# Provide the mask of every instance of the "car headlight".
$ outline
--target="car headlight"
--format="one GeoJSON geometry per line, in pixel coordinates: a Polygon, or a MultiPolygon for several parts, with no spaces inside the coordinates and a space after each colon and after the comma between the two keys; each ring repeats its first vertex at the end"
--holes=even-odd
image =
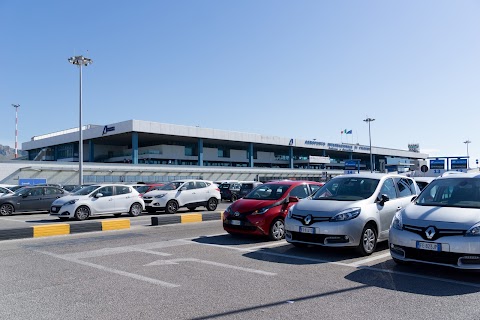
{"type": "Polygon", "coordinates": [[[402,217],[401,211],[397,211],[393,219],[391,224],[391,228],[393,228],[399,230],[403,230],[403,226],[402,217]]]}
{"type": "Polygon", "coordinates": [[[329,220],[333,222],[340,221],[345,221],[350,220],[355,218],[360,214],[361,210],[361,208],[349,208],[338,213],[333,217],[329,220]]]}
{"type": "Polygon", "coordinates": [[[260,209],[254,211],[253,213],[252,211],[252,215],[260,215],[265,213],[271,208],[269,207],[265,207],[260,209]]]}
{"type": "Polygon", "coordinates": [[[293,209],[295,205],[291,206],[288,210],[287,214],[287,218],[291,218],[293,210],[293,209]]]}
{"type": "Polygon", "coordinates": [[[69,201],[64,204],[65,205],[72,205],[76,203],[79,199],[73,199],[69,201]]]}
{"type": "Polygon", "coordinates": [[[468,230],[465,234],[465,236],[480,236],[480,222],[478,223],[477,223],[468,230]]]}
{"type": "Polygon", "coordinates": [[[161,194],[154,196],[154,198],[161,198],[165,196],[165,194],[161,194]]]}

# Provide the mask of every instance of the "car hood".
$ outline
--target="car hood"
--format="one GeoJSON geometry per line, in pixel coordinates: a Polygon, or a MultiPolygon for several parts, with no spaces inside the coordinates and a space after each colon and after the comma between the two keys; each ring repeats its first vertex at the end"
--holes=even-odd
{"type": "Polygon", "coordinates": [[[64,196],[55,200],[52,204],[53,205],[62,205],[68,202],[69,201],[77,199],[77,200],[84,199],[88,198],[88,196],[80,195],[68,195],[64,196]]]}
{"type": "Polygon", "coordinates": [[[422,227],[427,227],[433,225],[442,225],[442,228],[448,228],[449,226],[454,229],[459,228],[469,228],[480,221],[480,209],[470,208],[448,207],[426,206],[419,205],[412,203],[405,207],[402,213],[402,221],[404,225],[410,225],[422,227]]]}
{"type": "Polygon", "coordinates": [[[153,197],[157,195],[171,193],[176,193],[180,191],[178,190],[155,190],[144,193],[143,195],[144,199],[146,197],[153,197]]]}
{"type": "Polygon", "coordinates": [[[281,201],[281,199],[275,200],[266,200],[246,199],[239,199],[232,204],[230,208],[231,208],[232,212],[237,212],[244,213],[254,211],[274,204],[277,202],[281,201]]]}
{"type": "Polygon", "coordinates": [[[319,200],[305,199],[298,202],[293,208],[292,213],[296,215],[307,216],[309,213],[316,217],[332,217],[341,211],[349,208],[360,207],[364,206],[367,203],[371,203],[371,200],[349,201],[327,200],[319,200]]]}

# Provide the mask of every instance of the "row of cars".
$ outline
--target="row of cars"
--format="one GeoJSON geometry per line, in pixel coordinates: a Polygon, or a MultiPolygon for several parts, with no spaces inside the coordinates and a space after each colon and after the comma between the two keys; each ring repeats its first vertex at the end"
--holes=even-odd
{"type": "Polygon", "coordinates": [[[379,241],[388,241],[391,255],[395,262],[401,264],[416,262],[436,264],[465,269],[480,269],[480,174],[455,174],[433,179],[421,190],[414,179],[402,175],[369,173],[337,176],[309,195],[299,195],[292,193],[294,184],[303,185],[307,191],[312,182],[290,182],[282,181],[263,184],[241,199],[233,203],[225,211],[222,218],[224,230],[232,234],[256,234],[267,235],[274,240],[279,240],[284,235],[287,242],[299,247],[314,245],[333,247],[355,247],[361,255],[371,255],[379,241]]]}
{"type": "Polygon", "coordinates": [[[15,192],[7,191],[0,196],[0,215],[10,215],[17,212],[46,211],[62,220],[73,218],[77,220],[84,220],[96,215],[111,214],[118,216],[125,212],[132,216],[137,216],[146,210],[148,212],[164,211],[171,214],[177,212],[178,208],[185,207],[192,211],[200,206],[204,206],[211,211],[215,210],[220,199],[220,191],[217,185],[210,181],[198,180],[178,180],[162,185],[135,185],[113,184],[97,184],[81,186],[76,191],[68,192],[59,186],[47,185],[21,186],[15,192]]]}

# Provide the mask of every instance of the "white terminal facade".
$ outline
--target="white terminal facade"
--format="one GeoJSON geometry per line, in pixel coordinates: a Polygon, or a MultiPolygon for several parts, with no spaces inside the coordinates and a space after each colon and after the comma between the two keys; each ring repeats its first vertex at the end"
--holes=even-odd
{"type": "MultiPolygon", "coordinates": [[[[151,172],[154,167],[161,167],[162,171],[181,168],[195,168],[195,172],[210,172],[216,168],[223,172],[251,169],[258,172],[277,170],[287,175],[304,171],[320,176],[331,171],[335,173],[343,172],[346,162],[358,162],[361,170],[370,170],[370,147],[358,144],[336,143],[318,140],[309,140],[292,137],[281,137],[197,127],[161,123],[137,120],[130,120],[106,125],[88,125],[83,127],[83,160],[86,165],[102,165],[111,164],[112,168],[125,163],[129,168],[139,167],[151,172]]],[[[79,138],[78,128],[32,137],[31,141],[22,143],[22,151],[28,151],[28,161],[72,163],[78,162],[79,138]]],[[[428,158],[428,155],[416,151],[376,147],[372,146],[374,171],[404,171],[418,168],[418,161],[428,158]]]]}

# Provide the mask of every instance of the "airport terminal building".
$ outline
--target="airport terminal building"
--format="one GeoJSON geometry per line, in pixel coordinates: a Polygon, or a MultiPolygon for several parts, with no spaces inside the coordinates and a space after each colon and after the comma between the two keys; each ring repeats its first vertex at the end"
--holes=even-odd
{"type": "MultiPolygon", "coordinates": [[[[364,145],[300,139],[293,137],[281,137],[197,127],[161,123],[148,121],[130,120],[106,125],[87,125],[83,127],[83,160],[86,165],[117,166],[126,166],[133,168],[143,168],[148,171],[161,167],[162,172],[181,168],[202,173],[214,170],[224,172],[246,170],[261,172],[266,170],[291,173],[306,172],[317,172],[319,176],[328,172],[343,173],[346,163],[354,162],[362,170],[370,170],[370,147],[364,145]]],[[[78,128],[31,137],[31,141],[22,143],[22,150],[28,152],[28,160],[34,163],[78,163],[79,151],[79,135],[78,128]]],[[[418,167],[418,160],[426,159],[429,155],[413,150],[402,150],[372,146],[373,171],[404,171],[418,167]]]]}

